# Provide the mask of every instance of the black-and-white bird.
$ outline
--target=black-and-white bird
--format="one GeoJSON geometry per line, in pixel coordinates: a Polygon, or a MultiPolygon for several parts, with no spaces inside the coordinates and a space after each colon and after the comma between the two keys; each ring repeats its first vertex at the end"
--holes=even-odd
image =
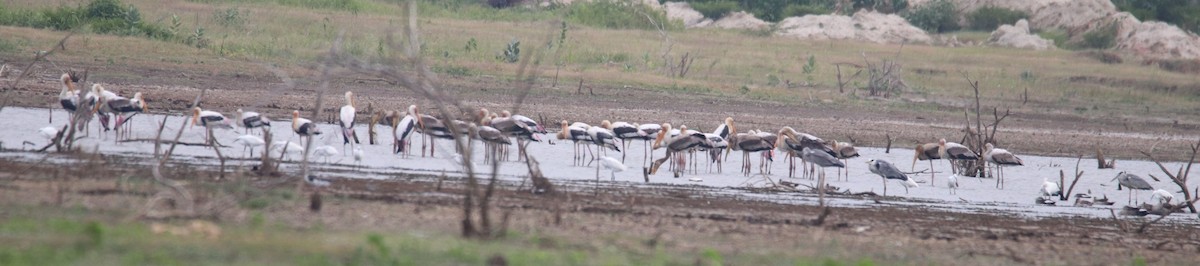
{"type": "Polygon", "coordinates": [[[1133,197],[1134,190],[1153,190],[1154,188],[1144,179],[1139,176],[1125,172],[1121,172],[1111,181],[1116,181],[1119,183],[1118,190],[1122,187],[1128,188],[1130,190],[1129,194],[1130,194],[1129,200],[1132,201],[1133,197]]]}
{"type": "Polygon", "coordinates": [[[409,114],[400,119],[393,128],[393,134],[394,138],[393,147],[393,152],[397,154],[403,152],[406,154],[411,150],[406,148],[409,146],[409,139],[417,127],[417,119],[411,114],[409,114]]]}
{"type": "MultiPolygon", "coordinates": [[[[958,143],[948,142],[944,139],[940,139],[938,152],[941,158],[947,160],[951,163],[952,173],[958,173],[957,167],[954,161],[965,160],[969,161],[978,159],[978,155],[969,149],[968,147],[958,143]]],[[[935,180],[931,178],[931,187],[935,180]]]]}
{"type": "MultiPolygon", "coordinates": [[[[573,165],[579,165],[585,157],[580,151],[581,142],[588,143],[593,142],[590,136],[587,132],[590,125],[579,123],[569,126],[567,120],[563,120],[560,122],[561,130],[557,135],[558,140],[569,140],[573,142],[574,146],[574,158],[573,165]]],[[[587,154],[590,154],[590,146],[584,145],[582,146],[588,149],[587,154]]]]}
{"type": "MultiPolygon", "coordinates": [[[[644,136],[641,135],[636,125],[625,122],[619,121],[614,123],[609,123],[607,129],[611,131],[617,139],[621,139],[623,150],[621,158],[621,163],[625,160],[631,140],[639,139],[643,139],[644,136]]],[[[603,121],[601,124],[606,125],[603,121]]]]}
{"type": "MultiPolygon", "coordinates": [[[[671,127],[669,123],[663,125],[663,130],[659,131],[654,143],[654,147],[666,147],[666,153],[664,157],[653,161],[650,167],[649,174],[654,175],[663,163],[670,159],[673,159],[674,171],[674,177],[678,178],[685,171],[686,162],[681,152],[691,149],[700,145],[706,141],[704,134],[697,132],[690,134],[681,134],[674,137],[668,137],[671,127]]],[[[685,126],[681,126],[680,132],[688,132],[685,126]]]]}
{"type": "MultiPolygon", "coordinates": [[[[116,115],[116,119],[114,128],[118,130],[118,136],[120,136],[122,132],[122,127],[134,116],[147,110],[147,106],[141,92],[136,92],[132,98],[119,97],[106,100],[105,103],[110,111],[116,115]]],[[[127,128],[124,132],[127,135],[132,128],[127,128]]]]}
{"type": "Polygon", "coordinates": [[[205,137],[205,143],[211,142],[211,136],[208,135],[211,128],[224,128],[228,129],[232,127],[229,120],[223,115],[217,112],[204,110],[199,107],[194,107],[193,112],[192,127],[199,125],[206,128],[205,137]]]}
{"type": "Polygon", "coordinates": [[[318,135],[322,133],[319,129],[315,123],[308,119],[300,117],[300,113],[298,110],[293,110],[292,126],[292,131],[302,138],[307,137],[311,138],[313,136],[318,135]]]}
{"type": "Polygon", "coordinates": [[[248,135],[252,129],[264,127],[270,128],[270,120],[264,116],[257,112],[249,111],[243,111],[241,108],[237,109],[238,115],[238,124],[246,130],[248,135]]]}
{"type": "Polygon", "coordinates": [[[75,87],[76,78],[72,77],[69,73],[65,73],[61,76],[62,88],[59,97],[60,103],[63,108],[73,114],[76,111],[80,104],[80,92],[75,87]]]}
{"type": "Polygon", "coordinates": [[[621,150],[617,145],[615,141],[615,136],[612,131],[608,130],[607,127],[611,126],[607,120],[604,120],[600,126],[593,126],[587,129],[587,134],[591,137],[593,144],[597,146],[597,149],[592,157],[598,159],[600,155],[604,150],[605,148],[620,152],[621,150]]]}
{"type": "Polygon", "coordinates": [[[906,193],[908,192],[908,188],[914,188],[918,186],[916,182],[887,161],[875,159],[876,160],[870,160],[866,162],[869,166],[869,171],[883,177],[884,189],[884,196],[887,196],[887,179],[894,179],[900,181],[902,185],[906,188],[906,193]]]}
{"type": "Polygon", "coordinates": [[[651,156],[650,155],[651,150],[649,144],[658,134],[662,130],[662,126],[659,124],[648,123],[648,124],[637,124],[638,133],[641,137],[637,139],[642,140],[644,145],[643,168],[645,168],[648,160],[651,156]]]}
{"type": "Polygon", "coordinates": [[[356,108],[353,96],[353,92],[347,90],[344,95],[346,104],[340,108],[339,117],[339,122],[340,124],[344,142],[344,150],[347,143],[352,145],[361,144],[355,132],[356,108]]]}
{"type": "Polygon", "coordinates": [[[749,153],[754,152],[762,152],[763,157],[760,162],[760,172],[768,160],[773,160],[773,154],[772,150],[775,148],[775,144],[765,139],[761,136],[751,131],[746,133],[737,133],[732,135],[728,140],[729,144],[733,150],[739,150],[743,152],[743,163],[741,169],[742,173],[746,176],[750,175],[752,170],[751,166],[749,153]]]}

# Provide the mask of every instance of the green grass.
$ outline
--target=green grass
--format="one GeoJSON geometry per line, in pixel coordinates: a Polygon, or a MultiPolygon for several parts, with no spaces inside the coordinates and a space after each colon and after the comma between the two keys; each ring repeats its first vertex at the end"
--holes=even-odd
{"type": "MultiPolygon", "coordinates": [[[[1025,111],[1054,110],[1071,114],[1073,106],[1101,105],[1105,112],[1134,113],[1148,105],[1157,106],[1154,115],[1190,114],[1200,102],[1195,96],[1198,92],[1152,93],[1153,87],[1188,87],[1200,81],[1196,76],[1170,72],[1135,63],[1109,65],[1080,57],[1070,51],[1035,51],[990,47],[966,47],[952,48],[918,45],[887,45],[837,41],[805,41],[719,29],[668,30],[671,41],[668,57],[662,34],[639,26],[610,25],[599,18],[613,7],[583,5],[537,9],[518,7],[494,10],[477,1],[457,0],[449,1],[419,1],[422,51],[442,74],[458,77],[488,76],[511,77],[519,66],[496,59],[510,41],[521,41],[521,54],[546,52],[543,70],[560,65],[559,78],[656,89],[694,91],[716,95],[740,95],[752,99],[786,102],[806,102],[811,97],[853,106],[872,105],[874,100],[837,94],[834,62],[864,64],[864,53],[873,62],[892,57],[902,62],[905,80],[912,89],[899,96],[918,100],[963,101],[974,96],[961,75],[965,72],[982,84],[982,100],[1002,106],[1020,105],[1019,95],[1027,86],[1034,100],[1025,111]],[[809,81],[803,67],[810,56],[816,60],[811,82],[818,85],[797,90],[772,89],[765,85],[789,80],[794,84],[809,81]],[[685,53],[694,59],[689,75],[681,78],[663,75],[662,66],[676,63],[685,53]],[[1094,76],[1129,82],[1106,84],[1070,82],[1075,76],[1094,76]],[[1058,97],[1074,90],[1088,90],[1060,104],[1058,97]],[[1037,82],[1022,81],[1021,72],[1037,73],[1037,82]],[[915,69],[939,71],[945,74],[929,75],[915,73],[915,69]],[[1136,98],[1127,98],[1128,90],[1148,91],[1136,98]],[[752,93],[741,93],[744,84],[759,89],[752,93]]],[[[344,8],[331,8],[337,1],[246,0],[177,1],[125,0],[139,8],[143,20],[169,26],[178,17],[184,34],[203,27],[208,46],[201,48],[185,43],[164,43],[147,39],[87,35],[76,37],[90,39],[85,50],[68,50],[67,55],[97,58],[124,58],[118,64],[146,62],[210,62],[219,61],[220,67],[237,68],[268,62],[286,67],[307,67],[318,61],[341,31],[345,31],[344,52],[374,61],[399,52],[385,44],[388,33],[397,31],[405,21],[397,1],[349,1],[367,7],[357,12],[344,8]]],[[[1,50],[45,49],[63,34],[54,32],[4,29],[5,36],[30,41],[0,45],[1,50]]],[[[18,0],[4,4],[8,10],[48,7],[42,1],[18,0]]],[[[956,32],[961,40],[985,40],[986,32],[956,32]]],[[[847,86],[867,84],[861,76],[847,86]]],[[[843,68],[846,77],[855,70],[843,68]]]]}
{"type": "MultiPolygon", "coordinates": [[[[185,264],[261,265],[479,265],[500,256],[511,265],[678,265],[699,263],[704,265],[739,264],[850,265],[873,265],[869,259],[851,260],[847,263],[826,258],[802,258],[784,254],[723,254],[715,249],[707,248],[692,252],[673,251],[660,246],[626,245],[631,236],[607,236],[583,239],[557,237],[548,235],[511,233],[496,240],[463,239],[449,233],[416,231],[396,232],[343,231],[232,224],[220,224],[220,237],[212,239],[196,234],[187,235],[157,234],[151,231],[147,221],[125,222],[124,213],[90,211],[82,208],[61,208],[5,205],[5,214],[0,215],[0,240],[8,244],[0,246],[0,265],[62,265],[85,264],[91,265],[140,264],[164,265],[185,264]]],[[[185,227],[186,222],[164,222],[185,227]]]]}

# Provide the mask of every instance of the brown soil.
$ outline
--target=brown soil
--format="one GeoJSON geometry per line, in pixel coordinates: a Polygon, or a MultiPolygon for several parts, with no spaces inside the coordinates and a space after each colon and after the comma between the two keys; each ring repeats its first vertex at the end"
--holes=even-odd
{"type": "MultiPolygon", "coordinates": [[[[697,252],[711,247],[725,254],[784,252],[805,256],[853,259],[868,257],[885,264],[892,260],[937,264],[1052,264],[1101,265],[1122,264],[1137,256],[1153,264],[1187,264],[1195,261],[1200,250],[1200,232],[1187,225],[1155,224],[1144,234],[1126,233],[1111,219],[1068,217],[1035,220],[1002,214],[948,212],[932,209],[891,204],[903,198],[880,198],[875,206],[860,208],[833,208],[823,224],[812,224],[823,209],[815,206],[803,206],[744,200],[710,193],[699,187],[605,187],[597,190],[592,185],[560,184],[558,192],[548,195],[532,195],[520,184],[501,184],[494,206],[496,216],[509,215],[508,230],[573,238],[594,238],[617,239],[618,244],[649,248],[660,247],[683,252],[697,252]]],[[[308,199],[285,201],[262,210],[267,219],[299,228],[321,227],[333,230],[406,231],[432,230],[453,234],[460,230],[462,179],[447,179],[440,186],[435,177],[401,175],[389,180],[373,180],[333,178],[333,186],[321,189],[326,202],[319,214],[308,212],[308,199]]],[[[142,206],[154,193],[153,185],[114,186],[118,176],[149,176],[147,168],[124,165],[125,158],[106,156],[99,161],[85,160],[70,165],[34,164],[0,161],[1,201],[14,204],[73,206],[96,210],[117,210],[132,213],[128,206],[142,206]]],[[[202,189],[232,182],[210,181],[215,174],[184,165],[173,165],[164,172],[169,176],[185,176],[204,207],[223,195],[202,189]]],[[[202,217],[227,223],[247,223],[247,210],[235,206],[228,208],[204,208],[202,217]]],[[[243,176],[234,171],[232,180],[244,180],[255,188],[290,189],[296,183],[277,177],[243,176]]],[[[797,197],[813,197],[804,193],[792,193],[797,197]]],[[[305,187],[305,196],[315,190],[305,187]]],[[[1139,222],[1127,221],[1135,228],[1139,222]]]]}

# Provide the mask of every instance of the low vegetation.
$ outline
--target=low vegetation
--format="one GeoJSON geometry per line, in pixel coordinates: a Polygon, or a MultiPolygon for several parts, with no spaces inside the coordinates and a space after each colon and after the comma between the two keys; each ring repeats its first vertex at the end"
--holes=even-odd
{"type": "Polygon", "coordinates": [[[953,31],[960,29],[958,22],[958,12],[955,4],[948,0],[934,0],[925,4],[907,11],[901,15],[913,25],[926,31],[934,33],[939,33],[953,31]]]}
{"type": "Polygon", "coordinates": [[[982,31],[991,31],[996,29],[1001,25],[1011,25],[1022,19],[1028,18],[1027,14],[1023,12],[1004,8],[988,6],[978,9],[966,15],[970,29],[982,31]]]}

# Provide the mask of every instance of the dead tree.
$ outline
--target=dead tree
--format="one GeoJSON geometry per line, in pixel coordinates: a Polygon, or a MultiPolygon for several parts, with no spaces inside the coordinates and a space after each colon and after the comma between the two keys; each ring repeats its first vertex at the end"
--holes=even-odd
{"type": "Polygon", "coordinates": [[[982,124],[980,93],[978,81],[971,80],[965,71],[962,74],[974,92],[975,100],[974,112],[976,117],[974,123],[976,127],[972,128],[972,122],[969,115],[964,111],[965,122],[964,133],[961,143],[968,146],[971,150],[976,152],[979,159],[972,161],[961,160],[953,162],[958,164],[959,174],[963,176],[986,177],[985,167],[986,163],[982,155],[985,151],[985,144],[990,143],[997,145],[998,143],[995,137],[1000,123],[1011,114],[1008,108],[1003,114],[999,113],[998,108],[993,107],[993,121],[989,124],[982,124]]]}
{"type": "Polygon", "coordinates": [[[863,52],[862,56],[866,65],[867,73],[867,85],[868,95],[874,97],[880,97],[889,98],[902,92],[908,89],[907,85],[904,81],[901,74],[902,68],[901,64],[897,61],[903,47],[899,49],[894,58],[890,59],[884,58],[879,63],[872,62],[863,52]]]}
{"type": "Polygon", "coordinates": [[[849,83],[859,76],[862,72],[862,66],[852,63],[844,62],[842,63],[835,63],[837,82],[839,93],[844,93],[844,87],[849,83]],[[849,76],[844,79],[841,68],[842,65],[847,65],[852,66],[857,69],[854,74],[849,76]]]}
{"type": "Polygon", "coordinates": [[[1190,212],[1196,213],[1197,209],[1195,208],[1193,198],[1197,195],[1192,195],[1187,187],[1187,183],[1190,172],[1191,169],[1196,160],[1197,152],[1200,151],[1200,140],[1197,140],[1197,144],[1189,144],[1191,149],[1191,153],[1186,165],[1180,167],[1177,171],[1173,173],[1166,168],[1162,163],[1149,152],[1145,151],[1139,151],[1144,155],[1151,159],[1170,180],[1180,188],[1184,197],[1184,202],[1187,202],[1187,206],[1190,212]]]}
{"type": "Polygon", "coordinates": [[[1070,198],[1077,183],[1084,173],[1083,171],[1079,170],[1079,165],[1082,160],[1082,156],[1077,157],[1077,163],[1075,168],[1074,177],[1067,190],[1061,191],[1062,187],[1067,187],[1065,181],[1065,173],[1060,169],[1060,201],[1066,201],[1070,198]]]}

